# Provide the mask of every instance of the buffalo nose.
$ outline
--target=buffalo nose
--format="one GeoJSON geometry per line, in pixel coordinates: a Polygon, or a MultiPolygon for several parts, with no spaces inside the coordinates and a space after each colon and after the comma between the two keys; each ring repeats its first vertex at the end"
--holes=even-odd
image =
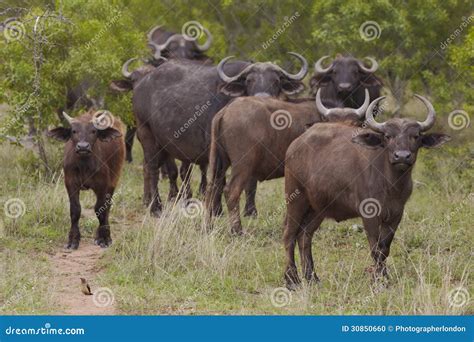
{"type": "Polygon", "coordinates": [[[78,142],[76,145],[76,150],[81,151],[86,150],[90,150],[90,144],[87,142],[78,142]]]}
{"type": "Polygon", "coordinates": [[[341,90],[346,90],[350,89],[351,85],[350,83],[339,83],[339,85],[338,85],[341,90]]]}
{"type": "Polygon", "coordinates": [[[400,161],[407,161],[409,160],[411,156],[411,152],[409,151],[396,151],[394,154],[394,156],[395,160],[400,161]]]}

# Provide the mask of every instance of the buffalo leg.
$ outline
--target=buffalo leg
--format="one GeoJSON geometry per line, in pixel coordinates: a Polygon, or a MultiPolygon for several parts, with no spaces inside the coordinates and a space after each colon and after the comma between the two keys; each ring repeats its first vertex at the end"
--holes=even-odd
{"type": "Polygon", "coordinates": [[[252,178],[245,190],[246,194],[246,204],[244,210],[244,216],[248,217],[249,216],[257,217],[257,211],[255,203],[255,199],[257,187],[257,179],[253,178],[252,178]]]}
{"type": "Polygon", "coordinates": [[[143,164],[144,184],[144,191],[143,202],[146,207],[148,207],[151,203],[151,193],[149,188],[150,180],[149,176],[148,169],[146,162],[144,160],[143,164]]]}
{"type": "Polygon", "coordinates": [[[208,215],[209,217],[222,215],[223,212],[222,207],[222,196],[226,182],[226,178],[225,176],[228,166],[226,163],[215,169],[214,174],[211,174],[211,180],[209,184],[206,196],[206,200],[208,211],[208,215]]]}
{"type": "Polygon", "coordinates": [[[66,186],[68,194],[70,206],[70,215],[71,225],[69,233],[68,242],[66,246],[67,249],[78,249],[81,237],[79,227],[79,221],[81,213],[80,197],[79,192],[80,192],[79,187],[75,186],[76,185],[66,183],[66,186]]]}
{"type": "Polygon", "coordinates": [[[169,179],[169,185],[170,187],[168,197],[168,201],[172,201],[178,196],[179,190],[177,184],[178,173],[178,169],[176,163],[174,159],[170,157],[171,158],[167,158],[162,168],[162,171],[166,169],[166,173],[169,179]]]}
{"type": "Polygon", "coordinates": [[[180,174],[182,182],[182,184],[181,189],[182,187],[181,194],[182,198],[187,199],[191,198],[192,196],[192,192],[190,182],[191,175],[192,169],[192,164],[189,162],[185,162],[183,161],[180,168],[180,174]]]}
{"type": "Polygon", "coordinates": [[[97,217],[99,221],[99,226],[96,232],[94,241],[96,245],[98,245],[103,248],[110,246],[112,242],[110,231],[109,218],[109,213],[112,202],[113,194],[115,189],[110,189],[106,191],[96,193],[97,199],[95,206],[95,212],[97,217]]]}
{"type": "MultiPolygon", "coordinates": [[[[287,213],[285,217],[285,222],[286,222],[283,235],[283,239],[286,255],[286,259],[285,280],[287,288],[293,290],[301,283],[297,273],[297,269],[295,261],[295,249],[298,236],[299,233],[306,214],[309,208],[308,200],[305,195],[302,194],[292,201],[288,202],[287,207],[287,213]]],[[[288,186],[288,182],[287,180],[286,191],[288,193],[292,193],[288,186]]]]}
{"type": "Polygon", "coordinates": [[[204,164],[199,164],[200,169],[201,173],[201,180],[199,189],[199,193],[204,196],[205,196],[206,191],[207,187],[207,172],[208,164],[206,163],[204,164]]]}
{"type": "Polygon", "coordinates": [[[375,263],[375,275],[376,277],[381,275],[387,277],[388,275],[386,264],[386,259],[389,255],[390,251],[390,247],[396,230],[401,219],[401,215],[390,222],[380,222],[379,218],[364,219],[364,226],[369,243],[372,257],[375,263]]]}
{"type": "Polygon", "coordinates": [[[160,150],[156,143],[153,135],[149,127],[145,124],[140,126],[137,131],[139,139],[142,145],[144,153],[144,188],[145,192],[144,197],[145,200],[149,199],[150,203],[150,213],[154,216],[159,216],[162,209],[162,205],[158,189],[158,183],[159,169],[165,159],[164,153],[160,150]]]}
{"type": "Polygon", "coordinates": [[[127,129],[125,137],[126,155],[126,161],[130,163],[133,161],[132,151],[134,139],[136,131],[136,127],[127,126],[127,129]]]}
{"type": "Polygon", "coordinates": [[[312,239],[315,232],[319,227],[322,221],[321,216],[316,214],[314,210],[309,209],[304,218],[299,232],[297,238],[301,261],[302,271],[305,278],[309,282],[318,282],[319,280],[314,270],[314,263],[312,253],[312,239]]]}
{"type": "Polygon", "coordinates": [[[240,235],[243,233],[241,224],[240,215],[240,196],[244,188],[247,184],[250,177],[248,168],[246,171],[243,167],[242,170],[238,170],[238,167],[234,167],[231,174],[231,178],[228,185],[226,186],[224,191],[226,199],[229,215],[231,226],[231,232],[234,234],[240,235]]]}

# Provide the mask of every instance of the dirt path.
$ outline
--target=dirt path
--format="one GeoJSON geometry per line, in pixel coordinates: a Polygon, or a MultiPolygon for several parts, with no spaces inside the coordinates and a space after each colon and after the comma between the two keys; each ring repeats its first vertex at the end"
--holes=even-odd
{"type": "Polygon", "coordinates": [[[83,238],[78,250],[74,251],[67,251],[63,249],[59,251],[51,258],[51,262],[54,278],[50,283],[56,285],[54,290],[57,303],[59,303],[58,313],[72,315],[112,315],[117,314],[113,293],[110,289],[103,287],[102,289],[97,282],[97,277],[100,271],[98,262],[105,250],[93,244],[90,238],[83,238]],[[81,277],[87,279],[88,282],[94,295],[85,295],[80,291],[81,277]]]}

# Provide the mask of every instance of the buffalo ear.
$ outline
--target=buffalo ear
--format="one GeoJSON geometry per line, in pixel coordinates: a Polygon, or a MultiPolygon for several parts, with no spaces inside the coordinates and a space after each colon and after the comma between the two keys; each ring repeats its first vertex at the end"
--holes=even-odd
{"type": "Polygon", "coordinates": [[[368,148],[375,149],[383,146],[383,138],[381,134],[373,133],[361,133],[352,138],[352,142],[363,146],[368,148]]]}
{"type": "Polygon", "coordinates": [[[107,127],[109,128],[101,129],[97,130],[97,134],[99,139],[102,141],[106,142],[111,140],[122,136],[122,133],[116,129],[112,127],[107,127]]]}
{"type": "Polygon", "coordinates": [[[300,81],[296,81],[292,80],[284,79],[281,84],[282,90],[286,95],[293,95],[299,93],[304,90],[305,90],[305,85],[300,81]]]}
{"type": "Polygon", "coordinates": [[[109,84],[109,88],[114,91],[119,92],[127,92],[132,90],[133,89],[133,85],[131,81],[127,80],[114,80],[109,84]]]}
{"type": "Polygon", "coordinates": [[[230,82],[225,84],[221,87],[220,91],[226,95],[232,97],[236,97],[244,95],[246,91],[245,83],[243,79],[238,79],[238,80],[230,82]]]}
{"type": "Polygon", "coordinates": [[[446,142],[450,141],[452,139],[449,135],[437,133],[433,133],[431,134],[423,135],[422,138],[422,147],[431,148],[439,147],[440,146],[446,142]]]}
{"type": "Polygon", "coordinates": [[[331,80],[331,77],[330,72],[326,72],[328,73],[316,74],[310,79],[310,87],[312,88],[319,87],[323,87],[328,85],[331,80]]]}
{"type": "Polygon", "coordinates": [[[57,127],[47,132],[47,136],[50,137],[51,137],[59,141],[65,142],[69,140],[71,136],[71,128],[59,127],[57,127]]]}
{"type": "Polygon", "coordinates": [[[381,79],[374,75],[375,74],[369,73],[361,72],[361,84],[366,87],[377,86],[383,87],[383,83],[381,79]]]}

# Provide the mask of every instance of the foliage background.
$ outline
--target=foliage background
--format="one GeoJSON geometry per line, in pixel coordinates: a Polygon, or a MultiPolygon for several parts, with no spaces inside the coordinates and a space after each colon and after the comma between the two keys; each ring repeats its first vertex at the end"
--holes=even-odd
{"type": "Polygon", "coordinates": [[[197,20],[211,31],[215,40],[208,54],[216,61],[230,54],[259,61],[269,60],[278,62],[289,68],[286,52],[297,51],[313,63],[323,55],[350,54],[360,57],[368,55],[376,58],[380,64],[380,74],[385,82],[387,92],[395,97],[396,105],[402,106],[410,97],[413,91],[431,96],[441,116],[457,108],[473,112],[474,50],[473,4],[470,0],[431,1],[338,1],[334,0],[324,1],[240,1],[230,0],[192,1],[112,0],[26,1],[4,1],[1,12],[3,21],[14,16],[24,24],[25,31],[22,39],[14,40],[0,39],[0,98],[11,107],[8,125],[3,121],[3,134],[24,135],[25,124],[32,120],[40,129],[57,122],[56,110],[64,105],[66,87],[76,85],[87,77],[95,79],[95,85],[88,91],[92,94],[107,94],[106,105],[126,122],[131,122],[129,96],[111,96],[107,91],[110,80],[120,77],[120,67],[126,59],[136,56],[147,57],[146,32],[155,25],[161,24],[179,33],[183,24],[191,20],[197,20]],[[361,38],[360,27],[366,21],[375,21],[380,27],[378,38],[368,41],[361,38]],[[33,32],[36,16],[41,16],[38,33],[33,32]],[[453,42],[442,45],[454,33],[453,42]],[[285,25],[295,14],[297,19],[285,25]],[[35,79],[39,89],[35,93],[35,79]]]}

